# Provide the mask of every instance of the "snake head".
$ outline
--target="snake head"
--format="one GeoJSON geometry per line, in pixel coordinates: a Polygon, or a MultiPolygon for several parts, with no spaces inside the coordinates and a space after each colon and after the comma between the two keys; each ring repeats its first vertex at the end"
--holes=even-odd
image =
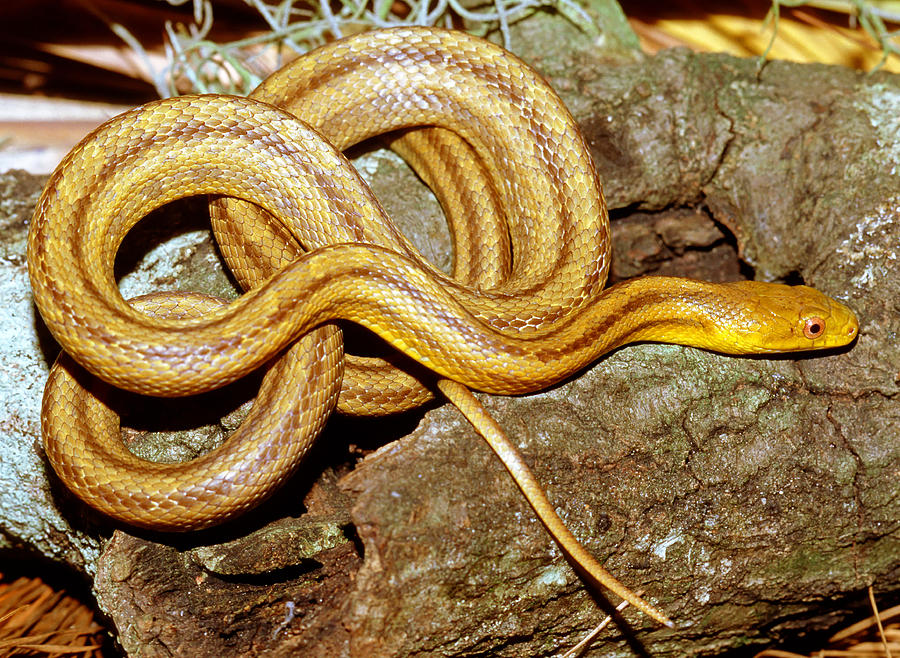
{"type": "Polygon", "coordinates": [[[848,307],[815,289],[803,285],[793,286],[752,281],[741,281],[725,284],[733,294],[732,299],[738,306],[727,311],[732,316],[727,335],[720,337],[732,346],[723,350],[734,354],[808,351],[840,347],[851,343],[858,335],[859,325],[856,316],[848,307]]]}

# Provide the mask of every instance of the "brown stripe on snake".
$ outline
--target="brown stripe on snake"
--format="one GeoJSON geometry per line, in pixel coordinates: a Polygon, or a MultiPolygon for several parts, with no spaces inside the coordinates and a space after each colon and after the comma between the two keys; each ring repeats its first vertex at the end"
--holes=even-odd
{"type": "Polygon", "coordinates": [[[449,140],[443,129],[433,128],[425,130],[407,130],[386,138],[387,145],[401,156],[433,191],[442,207],[450,209],[444,213],[451,224],[450,232],[453,242],[452,277],[467,284],[477,283],[486,290],[502,285],[510,273],[512,256],[500,198],[475,151],[462,140],[449,140]],[[468,173],[479,172],[478,178],[484,182],[482,186],[467,187],[468,173]],[[465,256],[475,249],[475,244],[488,256],[480,259],[471,259],[465,256]],[[467,220],[460,218],[465,213],[471,218],[467,220]]]}
{"type": "MultiPolygon", "coordinates": [[[[272,85],[284,88],[294,88],[305,89],[310,86],[306,75],[294,74],[289,75],[284,75],[282,79],[277,77],[272,79],[272,85]],[[289,79],[292,84],[285,84],[289,79]]],[[[374,58],[366,59],[364,55],[354,54],[354,65],[359,64],[358,70],[370,70],[382,63],[382,58],[374,58]]],[[[545,129],[545,123],[532,120],[527,129],[535,132],[537,141],[545,141],[552,138],[548,136],[541,136],[545,129]]],[[[321,80],[325,77],[332,74],[332,70],[326,61],[321,70],[310,70],[309,75],[314,80],[321,80]]],[[[336,87],[343,84],[350,88],[354,86],[350,81],[343,80],[343,77],[350,75],[338,65],[334,65],[335,76],[338,76],[339,82],[334,85],[336,87]]],[[[329,123],[321,117],[315,120],[317,126],[324,129],[326,135],[330,134],[329,123]]],[[[313,113],[307,111],[306,104],[301,103],[297,108],[291,108],[307,118],[313,113]]],[[[472,124],[472,117],[462,121],[454,117],[455,124],[462,129],[472,124]]],[[[566,206],[559,206],[547,203],[543,203],[542,208],[548,208],[557,213],[558,208],[566,206]]],[[[268,101],[278,101],[274,94],[267,94],[263,93],[260,97],[268,101]]],[[[557,194],[559,189],[566,189],[563,187],[548,186],[544,189],[550,190],[550,193],[557,194]]],[[[366,99],[366,103],[378,103],[383,101],[378,97],[370,97],[366,99]]],[[[532,161],[535,154],[532,152],[530,156],[516,159],[522,162],[528,162],[532,161]]],[[[557,235],[553,235],[545,232],[547,239],[551,239],[555,241],[561,240],[561,236],[557,235]]],[[[435,63],[446,65],[446,61],[442,58],[434,58],[435,63]]],[[[555,252],[551,250],[544,250],[546,252],[559,260],[559,258],[555,252]]],[[[494,101],[498,100],[496,96],[489,101],[485,101],[485,105],[497,106],[490,104],[494,101]]],[[[458,112],[465,109],[454,105],[451,111],[458,112]]],[[[508,87],[508,85],[502,85],[495,82],[491,87],[508,87]]],[[[598,195],[589,195],[584,199],[586,201],[596,197],[598,195]]],[[[463,60],[458,66],[463,69],[467,64],[463,60]]],[[[559,145],[555,144],[549,149],[544,149],[545,151],[552,152],[552,148],[559,145]]],[[[525,121],[525,116],[520,114],[519,120],[525,121]]],[[[343,141],[337,141],[337,143],[343,146],[347,143],[343,141]]],[[[479,83],[481,89],[489,85],[479,83]]],[[[538,210],[534,215],[540,215],[542,211],[538,210]]],[[[317,87],[316,82],[312,82],[312,87],[317,87]]],[[[353,66],[353,71],[357,70],[357,66],[353,66]]],[[[366,122],[364,122],[365,127],[370,125],[366,122]]],[[[493,72],[490,74],[495,81],[493,72]]],[[[492,94],[497,90],[491,89],[492,94]]],[[[578,135],[577,130],[573,135],[578,135]]],[[[354,137],[359,138],[359,134],[354,137]]],[[[541,202],[546,201],[541,198],[541,202]]],[[[423,118],[423,121],[428,119],[423,118]]]]}
{"type": "MultiPolygon", "coordinates": [[[[560,299],[558,304],[551,309],[553,312],[548,314],[546,311],[536,312],[533,306],[526,306],[524,307],[520,304],[512,306],[510,313],[514,318],[513,322],[507,323],[501,319],[501,315],[494,315],[492,323],[493,325],[501,328],[507,324],[521,328],[529,328],[527,322],[521,322],[521,317],[532,317],[535,323],[546,324],[547,321],[559,317],[565,312],[565,308],[579,304],[583,295],[578,297],[569,299],[560,299]]],[[[543,288],[543,283],[539,282],[529,288],[523,288],[520,283],[519,290],[520,294],[517,299],[525,298],[529,295],[534,295],[543,288]]],[[[605,267],[605,262],[602,257],[594,261],[601,264],[597,269],[592,284],[598,280],[605,267]]],[[[295,83],[296,88],[306,89],[309,85],[304,81],[295,83]]],[[[479,313],[476,310],[476,315],[490,321],[492,320],[491,316],[479,313]]],[[[558,237],[554,240],[566,245],[567,240],[562,240],[558,237]]],[[[563,188],[558,186],[549,188],[555,191],[563,188]]],[[[326,65],[325,69],[327,75],[329,70],[326,65]]],[[[369,68],[374,64],[368,63],[369,68]]],[[[562,293],[557,292],[557,296],[562,293]]],[[[546,238],[550,239],[549,234],[546,238]]]]}

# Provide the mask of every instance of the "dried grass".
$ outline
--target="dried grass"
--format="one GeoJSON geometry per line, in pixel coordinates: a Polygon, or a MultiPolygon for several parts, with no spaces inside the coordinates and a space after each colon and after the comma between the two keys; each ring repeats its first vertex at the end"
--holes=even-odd
{"type": "Polygon", "coordinates": [[[78,600],[63,592],[55,590],[38,578],[20,577],[8,580],[0,573],[0,657],[15,656],[80,656],[84,658],[102,658],[104,629],[94,621],[93,612],[78,600]]]}
{"type": "Polygon", "coordinates": [[[674,46],[686,46],[696,51],[724,52],[743,57],[767,57],[792,61],[836,64],[867,71],[882,70],[900,72],[900,2],[893,11],[884,10],[877,2],[783,2],[774,6],[763,0],[749,0],[737,4],[725,1],[675,0],[663,10],[650,0],[623,0],[623,7],[645,51],[652,52],[674,46]]]}
{"type": "Polygon", "coordinates": [[[770,649],[756,654],[756,658],[900,658],[900,605],[879,612],[874,596],[873,589],[869,587],[868,592],[873,615],[841,630],[828,639],[824,647],[817,649],[806,655],[777,649],[770,649]]]}
{"type": "MultiPolygon", "coordinates": [[[[161,98],[182,93],[221,93],[246,94],[258,85],[267,74],[281,66],[287,60],[335,38],[369,29],[405,25],[437,25],[460,27],[477,34],[499,29],[505,43],[509,44],[511,23],[543,9],[549,9],[558,12],[589,34],[599,35],[599,31],[585,8],[576,0],[490,0],[475,5],[457,0],[338,0],[332,3],[301,0],[245,0],[261,17],[267,29],[227,42],[218,42],[210,38],[214,23],[212,0],[192,0],[194,21],[190,24],[166,22],[165,65],[157,66],[140,41],[123,25],[95,9],[95,13],[141,58],[161,98]]],[[[188,0],[166,0],[173,5],[185,4],[188,0]]]]}

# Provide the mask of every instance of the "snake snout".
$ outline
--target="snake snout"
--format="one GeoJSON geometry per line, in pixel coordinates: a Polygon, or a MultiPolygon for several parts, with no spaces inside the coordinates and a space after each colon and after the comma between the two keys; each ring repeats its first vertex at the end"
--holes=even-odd
{"type": "Polygon", "coordinates": [[[853,311],[842,303],[813,288],[802,285],[796,286],[748,281],[733,285],[743,292],[753,295],[754,303],[747,309],[754,318],[765,318],[758,333],[759,352],[791,352],[826,349],[845,346],[855,340],[859,329],[858,321],[853,311]]]}

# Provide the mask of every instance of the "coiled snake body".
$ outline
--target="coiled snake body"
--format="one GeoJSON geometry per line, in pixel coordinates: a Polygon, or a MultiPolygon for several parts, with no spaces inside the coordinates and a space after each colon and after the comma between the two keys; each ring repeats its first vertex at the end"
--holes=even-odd
{"type": "MultiPolygon", "coordinates": [[[[672,278],[641,278],[604,290],[609,252],[608,220],[601,188],[577,125],[553,91],[530,68],[495,45],[463,34],[428,28],[399,28],[358,35],[318,49],[272,75],[249,99],[221,96],[187,96],[152,103],[114,118],[85,139],[60,164],[40,198],[29,237],[28,259],[36,306],[62,349],[84,369],[115,386],[150,395],[180,396],[217,388],[274,360],[246,422],[222,447],[187,464],[151,464],[133,457],[118,440],[118,418],[81,383],[85,379],[66,358],[52,370],[44,398],[42,425],[48,457],[63,481],[88,503],[129,524],[162,529],[186,529],[218,523],[259,502],[292,471],[336,405],[348,413],[371,414],[410,408],[430,398],[433,387],[379,359],[344,358],[340,332],[330,320],[349,320],[365,326],[440,377],[439,386],[487,436],[498,432],[465,387],[506,395],[547,388],[622,343],[647,340],[681,343],[731,353],[807,350],[846,344],[857,334],[856,320],[848,308],[809,288],[747,282],[718,285],[672,278]],[[213,227],[226,261],[247,293],[230,305],[190,292],[156,294],[129,304],[120,295],[112,272],[116,252],[127,231],[149,211],[179,197],[214,194],[213,227]],[[435,191],[447,214],[455,245],[454,279],[420,258],[340,151],[367,138],[400,130],[392,144],[435,191]]],[[[492,442],[549,528],[553,510],[512,452],[492,442]]],[[[656,618],[666,619],[593,564],[586,570],[656,618]]]]}

